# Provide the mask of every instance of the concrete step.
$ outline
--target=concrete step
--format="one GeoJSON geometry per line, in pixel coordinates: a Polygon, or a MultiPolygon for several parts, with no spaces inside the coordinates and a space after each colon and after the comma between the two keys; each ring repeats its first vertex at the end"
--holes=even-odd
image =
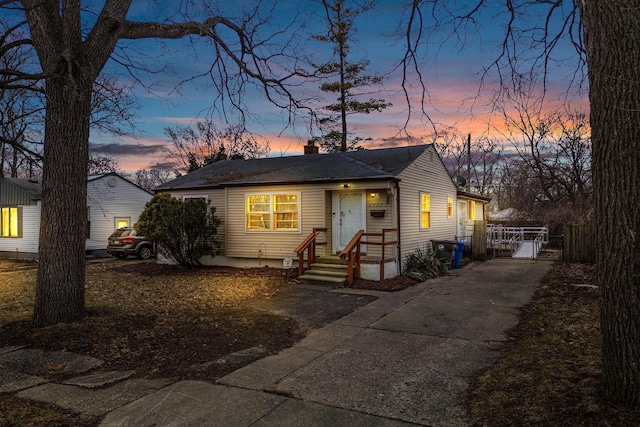
{"type": "Polygon", "coordinates": [[[320,257],[316,257],[315,261],[318,264],[342,265],[347,265],[348,261],[335,256],[324,256],[320,257]]]}
{"type": "Polygon", "coordinates": [[[315,263],[311,265],[311,270],[318,271],[336,272],[340,272],[344,274],[346,274],[347,269],[348,267],[347,265],[337,264],[315,263]]]}
{"type": "Polygon", "coordinates": [[[347,278],[346,274],[341,276],[328,275],[324,274],[314,274],[310,269],[306,273],[298,277],[298,280],[304,283],[325,283],[337,285],[345,285],[347,282],[347,278]]]}
{"type": "Polygon", "coordinates": [[[347,273],[348,274],[346,269],[339,270],[323,269],[316,268],[315,266],[312,266],[312,268],[306,272],[308,273],[316,275],[335,277],[347,277],[347,273]]]}

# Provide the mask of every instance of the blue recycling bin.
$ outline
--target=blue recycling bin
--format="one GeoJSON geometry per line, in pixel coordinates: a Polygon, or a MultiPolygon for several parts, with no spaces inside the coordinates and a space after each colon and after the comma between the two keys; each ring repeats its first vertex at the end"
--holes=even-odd
{"type": "Polygon", "coordinates": [[[459,241],[458,242],[457,247],[455,251],[453,263],[453,268],[455,269],[460,268],[460,265],[464,248],[465,244],[465,242],[461,240],[459,241]]]}

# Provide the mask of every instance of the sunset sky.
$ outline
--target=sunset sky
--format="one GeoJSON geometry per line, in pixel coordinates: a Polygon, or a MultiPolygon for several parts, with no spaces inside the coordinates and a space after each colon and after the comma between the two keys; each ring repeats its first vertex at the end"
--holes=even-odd
{"type": "MultiPolygon", "coordinates": [[[[160,42],[152,40],[122,43],[144,53],[145,61],[152,64],[155,72],[150,79],[153,85],[149,91],[137,84],[114,63],[108,64],[106,71],[118,75],[123,84],[133,86],[139,105],[136,134],[117,138],[92,133],[91,146],[93,152],[114,157],[125,172],[148,167],[164,161],[161,150],[168,143],[162,128],[193,124],[199,119],[208,117],[212,100],[216,95],[204,77],[175,90],[176,83],[182,78],[205,72],[211,64],[210,45],[196,40],[194,44],[182,41],[160,42]]],[[[461,134],[486,135],[489,128],[490,101],[496,87],[496,74],[492,72],[485,81],[484,90],[479,93],[481,73],[498,57],[506,21],[504,2],[490,2],[474,26],[454,33],[449,25],[425,35],[432,44],[421,46],[419,52],[422,56],[420,69],[429,91],[425,110],[438,126],[454,126],[461,134]]],[[[370,148],[411,143],[431,142],[432,126],[420,113],[422,106],[415,75],[409,75],[415,89],[410,93],[413,112],[408,129],[413,138],[410,142],[398,131],[407,118],[407,104],[400,90],[401,72],[394,68],[404,53],[402,18],[406,18],[405,3],[394,0],[379,0],[373,9],[360,16],[356,24],[357,32],[351,39],[352,61],[367,59],[371,62],[366,74],[381,74],[385,76],[382,87],[370,87],[374,93],[362,98],[375,97],[384,99],[394,105],[383,112],[350,116],[349,127],[358,136],[374,138],[364,146],[370,148]]],[[[251,116],[248,127],[254,134],[269,141],[272,156],[301,154],[310,135],[306,118],[300,116],[293,125],[288,125],[286,114],[267,102],[257,88],[244,99],[251,116]]],[[[298,51],[313,56],[314,61],[324,61],[330,54],[331,46],[311,40],[312,35],[326,30],[320,5],[312,0],[281,0],[276,2],[264,1],[265,6],[275,3],[272,15],[275,25],[295,24],[288,31],[297,31],[298,51]]],[[[573,65],[571,47],[566,47],[567,56],[551,65],[547,100],[550,106],[562,104],[573,65]]],[[[128,18],[135,20],[150,20],[147,1],[135,1],[128,18]]],[[[476,1],[443,1],[451,10],[467,11],[476,1]]],[[[297,89],[303,96],[322,95],[316,82],[297,89]]],[[[584,108],[588,105],[585,93],[571,99],[574,104],[584,108]]],[[[424,10],[425,27],[433,24],[429,11],[424,10]]],[[[238,12],[225,5],[224,15],[232,16],[238,12]]],[[[255,2],[240,0],[233,5],[250,5],[255,2]]],[[[527,55],[527,46],[513,46],[527,55]]],[[[500,121],[494,117],[493,125],[500,127],[500,121]]],[[[526,18],[535,22],[535,15],[526,18]]]]}

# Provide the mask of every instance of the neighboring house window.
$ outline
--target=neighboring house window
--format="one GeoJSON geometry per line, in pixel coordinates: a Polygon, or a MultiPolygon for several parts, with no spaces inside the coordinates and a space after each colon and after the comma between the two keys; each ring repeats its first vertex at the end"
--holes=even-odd
{"type": "Polygon", "coordinates": [[[430,198],[430,194],[425,193],[421,193],[421,228],[430,228],[430,215],[431,207],[430,203],[431,199],[430,198]]]}
{"type": "Polygon", "coordinates": [[[452,197],[447,197],[447,216],[450,217],[448,218],[453,217],[453,202],[452,197]]]}
{"type": "Polygon", "coordinates": [[[246,196],[246,231],[299,231],[299,219],[300,213],[299,194],[282,194],[277,193],[273,194],[255,194],[246,196]]]}
{"type": "Polygon", "coordinates": [[[471,200],[470,199],[467,203],[468,205],[467,212],[468,220],[471,221],[475,220],[475,202],[471,200]]]}
{"type": "Polygon", "coordinates": [[[115,229],[118,229],[124,227],[129,227],[131,221],[130,217],[117,217],[115,218],[114,219],[115,225],[115,229]]]}
{"type": "Polygon", "coordinates": [[[0,225],[1,237],[21,237],[21,225],[22,220],[21,215],[22,212],[20,208],[16,207],[2,207],[1,210],[0,221],[0,225]]]}

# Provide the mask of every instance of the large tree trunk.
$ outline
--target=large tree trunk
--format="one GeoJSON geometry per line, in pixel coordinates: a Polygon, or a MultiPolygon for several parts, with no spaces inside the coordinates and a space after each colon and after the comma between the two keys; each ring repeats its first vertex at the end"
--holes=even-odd
{"type": "Polygon", "coordinates": [[[640,79],[637,74],[640,63],[640,14],[637,1],[624,0],[583,0],[578,2],[585,34],[590,85],[591,120],[593,149],[593,172],[597,234],[597,281],[600,291],[601,326],[604,391],[607,398],[634,407],[640,407],[640,170],[640,79]]]}
{"type": "Polygon", "coordinates": [[[41,217],[39,263],[33,322],[37,326],[77,320],[84,315],[85,305],[84,283],[85,279],[85,254],[87,211],[87,175],[91,85],[79,70],[73,77],[65,74],[47,79],[47,111],[45,130],[42,211],[41,217]]]}

